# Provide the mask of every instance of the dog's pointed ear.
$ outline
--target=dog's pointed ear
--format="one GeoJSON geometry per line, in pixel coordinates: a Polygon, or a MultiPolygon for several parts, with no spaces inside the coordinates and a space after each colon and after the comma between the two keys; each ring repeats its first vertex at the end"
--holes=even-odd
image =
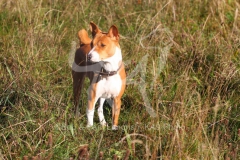
{"type": "Polygon", "coordinates": [[[100,32],[101,32],[101,31],[95,23],[91,22],[90,23],[90,29],[92,33],[92,37],[95,37],[96,34],[100,32]]]}
{"type": "Polygon", "coordinates": [[[111,38],[116,39],[114,40],[119,40],[119,33],[117,27],[114,25],[112,25],[109,30],[108,32],[108,36],[111,38]]]}
{"type": "Polygon", "coordinates": [[[90,39],[87,32],[85,29],[80,30],[78,33],[78,37],[80,42],[80,46],[82,44],[90,44],[92,40],[91,41],[91,37],[90,39]]]}

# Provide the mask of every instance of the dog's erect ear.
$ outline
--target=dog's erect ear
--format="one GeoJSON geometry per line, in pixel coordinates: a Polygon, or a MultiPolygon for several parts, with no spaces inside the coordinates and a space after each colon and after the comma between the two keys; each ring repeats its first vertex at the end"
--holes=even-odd
{"type": "Polygon", "coordinates": [[[92,40],[91,41],[91,37],[90,39],[87,32],[85,29],[83,29],[78,32],[78,36],[80,41],[80,45],[83,44],[90,44],[92,40]]]}
{"type": "Polygon", "coordinates": [[[116,40],[119,40],[119,33],[117,27],[114,25],[112,25],[109,30],[108,32],[108,36],[116,40]]]}
{"type": "Polygon", "coordinates": [[[92,37],[95,37],[96,34],[100,32],[101,32],[101,31],[95,23],[91,22],[90,23],[90,29],[92,33],[92,37]]]}

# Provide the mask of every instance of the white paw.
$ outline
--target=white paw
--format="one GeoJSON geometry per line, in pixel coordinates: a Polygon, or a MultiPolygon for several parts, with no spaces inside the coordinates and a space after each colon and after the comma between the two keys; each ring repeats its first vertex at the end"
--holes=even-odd
{"type": "Polygon", "coordinates": [[[99,123],[103,126],[108,126],[108,125],[105,120],[104,120],[99,123]]]}
{"type": "Polygon", "coordinates": [[[112,126],[112,130],[118,130],[118,126],[114,125],[112,126]]]}
{"type": "Polygon", "coordinates": [[[93,124],[87,124],[86,128],[90,128],[93,127],[93,124]]]}

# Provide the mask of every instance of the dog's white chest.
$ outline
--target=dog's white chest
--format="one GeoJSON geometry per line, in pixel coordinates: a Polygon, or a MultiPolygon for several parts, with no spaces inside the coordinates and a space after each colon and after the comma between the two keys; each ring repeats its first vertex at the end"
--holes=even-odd
{"type": "Polygon", "coordinates": [[[120,78],[119,74],[115,74],[117,75],[110,76],[105,78],[104,76],[100,81],[99,81],[97,85],[96,92],[97,97],[102,98],[112,98],[118,96],[120,92],[122,84],[121,78],[120,78]]]}

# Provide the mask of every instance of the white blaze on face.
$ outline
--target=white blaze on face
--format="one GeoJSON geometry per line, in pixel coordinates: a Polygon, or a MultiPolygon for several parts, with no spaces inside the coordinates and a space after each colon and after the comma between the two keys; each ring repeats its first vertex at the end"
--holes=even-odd
{"type": "Polygon", "coordinates": [[[106,62],[104,64],[104,69],[106,69],[108,71],[115,71],[119,68],[120,62],[121,64],[122,58],[121,49],[118,47],[116,47],[114,55],[108,58],[104,59],[100,59],[100,57],[99,53],[95,51],[95,47],[89,52],[89,56],[91,56],[91,59],[89,59],[93,62],[97,62],[102,61],[106,62]]]}
{"type": "Polygon", "coordinates": [[[91,48],[93,49],[88,53],[88,56],[91,56],[91,59],[89,59],[93,62],[99,62],[100,61],[100,57],[98,53],[95,51],[95,47],[91,48]]]}

